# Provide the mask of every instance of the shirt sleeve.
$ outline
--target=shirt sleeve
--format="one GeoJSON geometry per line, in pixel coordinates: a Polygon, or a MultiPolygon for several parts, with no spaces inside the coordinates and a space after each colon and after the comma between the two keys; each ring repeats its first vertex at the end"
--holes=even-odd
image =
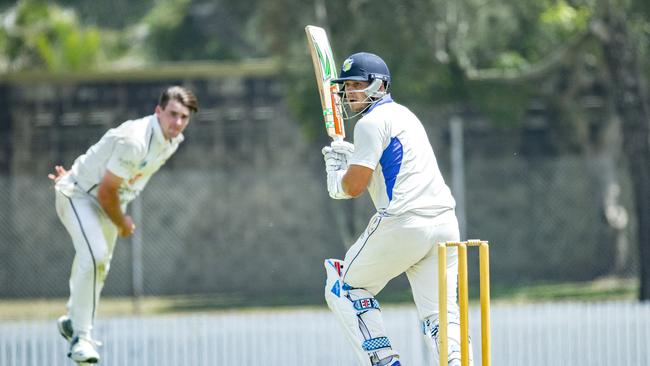
{"type": "Polygon", "coordinates": [[[124,179],[129,179],[135,172],[141,160],[140,151],[136,144],[125,139],[117,140],[112,154],[107,163],[107,169],[114,174],[124,179]]]}
{"type": "Polygon", "coordinates": [[[384,146],[385,133],[382,129],[383,125],[380,121],[376,121],[368,119],[361,119],[355,127],[354,132],[355,151],[352,156],[349,163],[352,164],[364,166],[369,168],[375,170],[381,157],[384,146]]]}

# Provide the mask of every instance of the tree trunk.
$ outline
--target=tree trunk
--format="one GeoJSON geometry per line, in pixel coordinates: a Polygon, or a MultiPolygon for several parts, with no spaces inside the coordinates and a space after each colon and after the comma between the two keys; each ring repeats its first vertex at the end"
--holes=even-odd
{"type": "Polygon", "coordinates": [[[632,182],[637,223],[637,236],[639,252],[640,274],[640,283],[639,300],[650,300],[650,115],[642,83],[643,77],[639,69],[638,57],[635,45],[629,31],[624,15],[611,7],[603,20],[607,31],[607,36],[603,43],[604,58],[612,78],[613,90],[613,96],[616,110],[623,122],[623,150],[627,160],[632,182]]]}

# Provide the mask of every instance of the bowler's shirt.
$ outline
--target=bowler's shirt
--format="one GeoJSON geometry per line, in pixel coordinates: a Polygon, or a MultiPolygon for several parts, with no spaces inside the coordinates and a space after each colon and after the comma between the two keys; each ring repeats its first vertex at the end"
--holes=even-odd
{"type": "Polygon", "coordinates": [[[409,212],[427,216],[436,216],[455,207],[455,201],[441,174],[431,145],[424,128],[418,118],[407,108],[393,101],[390,95],[386,95],[371,107],[357,123],[354,129],[355,150],[349,163],[364,166],[374,171],[367,189],[378,212],[390,215],[398,215],[409,212]]]}
{"type": "Polygon", "coordinates": [[[125,205],[134,200],[144,188],[151,177],[167,160],[177,149],[184,138],[182,134],[170,140],[166,140],[155,114],[140,119],[127,121],[115,128],[108,130],[99,141],[88,149],[86,153],[78,157],[73,164],[68,175],[64,177],[57,183],[56,188],[69,197],[77,195],[88,195],[97,196],[97,188],[101,182],[107,170],[124,180],[118,191],[121,205],[125,205]]]}

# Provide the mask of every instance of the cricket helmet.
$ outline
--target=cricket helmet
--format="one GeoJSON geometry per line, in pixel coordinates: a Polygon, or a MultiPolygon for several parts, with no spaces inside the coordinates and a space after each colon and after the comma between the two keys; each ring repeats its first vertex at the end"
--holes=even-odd
{"type": "Polygon", "coordinates": [[[333,80],[334,83],[343,83],[348,80],[359,81],[365,81],[371,83],[376,80],[381,80],[387,90],[390,84],[391,79],[389,70],[385,62],[378,56],[374,54],[365,52],[361,52],[350,55],[343,63],[339,77],[333,80]]]}

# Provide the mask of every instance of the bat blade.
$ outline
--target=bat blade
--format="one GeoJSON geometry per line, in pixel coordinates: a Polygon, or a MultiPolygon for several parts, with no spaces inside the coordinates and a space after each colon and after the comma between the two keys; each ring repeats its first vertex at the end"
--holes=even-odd
{"type": "Polygon", "coordinates": [[[327,133],[332,139],[343,139],[345,135],[339,91],[339,85],[331,81],[337,77],[337,71],[330,43],[327,34],[323,28],[311,25],[307,25],[305,28],[319,92],[325,125],[327,133]]]}

